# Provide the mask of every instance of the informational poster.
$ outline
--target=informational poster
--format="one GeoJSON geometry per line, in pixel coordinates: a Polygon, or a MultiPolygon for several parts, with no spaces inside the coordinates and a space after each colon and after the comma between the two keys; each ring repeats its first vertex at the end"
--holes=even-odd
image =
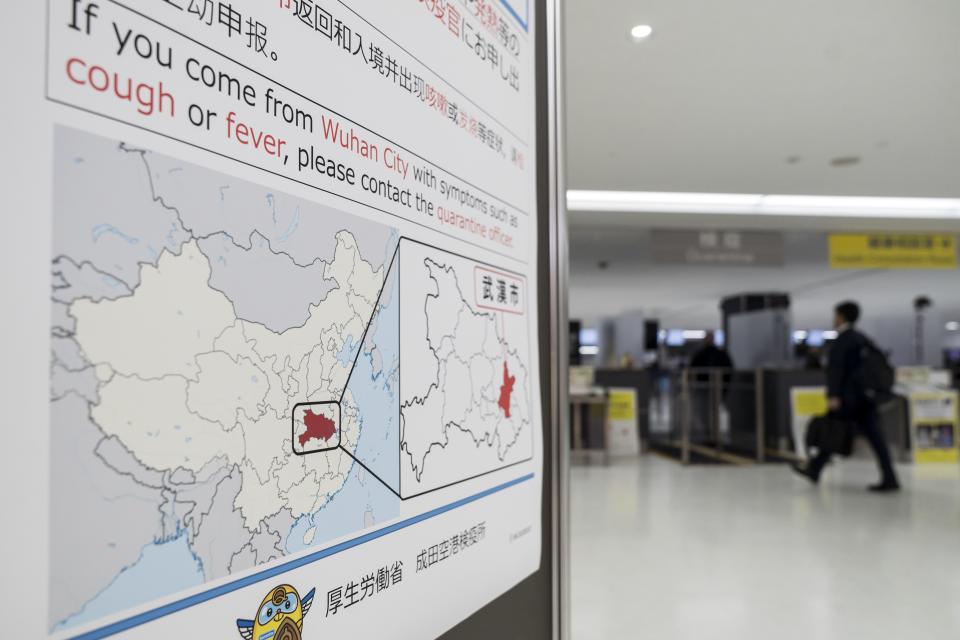
{"type": "Polygon", "coordinates": [[[927,366],[905,366],[907,367],[896,367],[896,380],[897,384],[912,388],[933,387],[931,388],[949,389],[952,384],[952,371],[945,369],[937,369],[927,366]]]}
{"type": "Polygon", "coordinates": [[[807,427],[813,418],[826,415],[828,411],[828,404],[826,388],[822,386],[811,386],[807,387],[794,387],[790,389],[791,407],[791,425],[795,451],[798,457],[805,458],[807,454],[805,447],[805,440],[807,427]]]}
{"type": "Polygon", "coordinates": [[[639,428],[637,412],[637,393],[635,388],[609,388],[607,392],[607,419],[606,423],[607,435],[607,450],[610,454],[618,456],[626,456],[637,455],[640,451],[639,428]]]}
{"type": "Polygon", "coordinates": [[[958,394],[954,391],[939,391],[912,391],[909,396],[911,439],[913,444],[914,460],[917,464],[932,463],[960,463],[960,445],[957,440],[960,435],[960,413],[958,413],[958,394]]]}
{"type": "Polygon", "coordinates": [[[538,569],[541,557],[542,440],[537,305],[534,6],[527,0],[40,0],[10,6],[7,28],[26,34],[9,82],[19,81],[9,155],[22,148],[30,182],[17,185],[16,215],[18,279],[46,284],[24,290],[5,272],[4,295],[32,320],[3,366],[5,387],[21,393],[33,417],[0,456],[38,504],[29,542],[17,539],[7,576],[24,576],[16,609],[17,638],[237,638],[259,640],[437,637],[538,569]]]}

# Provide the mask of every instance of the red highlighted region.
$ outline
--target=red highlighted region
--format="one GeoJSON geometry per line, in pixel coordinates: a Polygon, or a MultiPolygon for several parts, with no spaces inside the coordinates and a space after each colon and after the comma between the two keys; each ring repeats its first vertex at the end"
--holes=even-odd
{"type": "Polygon", "coordinates": [[[311,410],[307,409],[304,414],[304,423],[307,429],[299,437],[299,443],[302,448],[309,440],[314,439],[329,441],[336,435],[336,426],[335,421],[323,415],[314,414],[311,410]]]}
{"type": "Polygon", "coordinates": [[[507,363],[508,362],[504,361],[503,370],[503,383],[500,390],[498,405],[504,412],[505,417],[510,418],[510,405],[511,397],[516,379],[516,377],[510,375],[507,363]]]}

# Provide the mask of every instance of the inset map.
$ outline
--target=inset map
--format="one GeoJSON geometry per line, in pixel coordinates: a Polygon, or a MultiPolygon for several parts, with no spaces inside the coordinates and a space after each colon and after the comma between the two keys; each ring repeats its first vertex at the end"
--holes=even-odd
{"type": "Polygon", "coordinates": [[[400,326],[404,338],[400,370],[401,388],[400,413],[400,495],[405,499],[456,484],[530,459],[533,454],[533,434],[531,424],[531,389],[526,279],[522,276],[404,238],[400,245],[399,260],[401,279],[400,326]]]}

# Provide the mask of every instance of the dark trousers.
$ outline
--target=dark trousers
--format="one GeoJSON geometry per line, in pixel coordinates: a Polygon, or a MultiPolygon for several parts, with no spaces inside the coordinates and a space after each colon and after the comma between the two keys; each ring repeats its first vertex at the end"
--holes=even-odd
{"type": "MultiPolygon", "coordinates": [[[[883,434],[880,428],[876,408],[870,405],[861,411],[851,412],[850,420],[856,424],[858,430],[868,442],[875,456],[881,475],[881,481],[885,483],[897,483],[897,479],[889,450],[883,434]]],[[[807,469],[811,476],[816,479],[830,460],[831,455],[830,451],[820,451],[810,462],[807,469]]]]}

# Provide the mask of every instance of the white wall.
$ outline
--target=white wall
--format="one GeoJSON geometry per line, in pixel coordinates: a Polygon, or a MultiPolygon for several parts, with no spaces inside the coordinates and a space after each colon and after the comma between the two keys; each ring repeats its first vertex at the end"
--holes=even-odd
{"type": "Polygon", "coordinates": [[[895,366],[922,364],[939,367],[942,363],[942,352],[946,335],[944,314],[935,310],[927,312],[924,323],[923,342],[924,360],[919,362],[916,358],[915,333],[915,316],[906,314],[865,319],[860,327],[883,349],[890,353],[891,360],[895,366]]]}

